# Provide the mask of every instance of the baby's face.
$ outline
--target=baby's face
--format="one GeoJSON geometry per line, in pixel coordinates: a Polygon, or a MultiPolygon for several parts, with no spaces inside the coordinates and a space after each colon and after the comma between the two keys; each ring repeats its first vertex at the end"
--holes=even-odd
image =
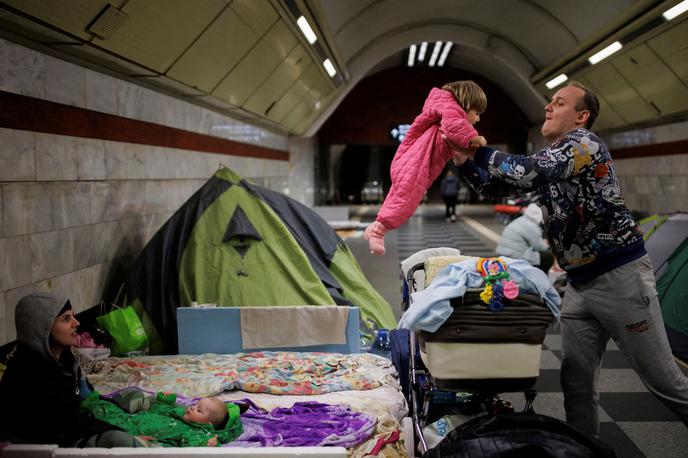
{"type": "Polygon", "coordinates": [[[196,404],[188,408],[187,409],[183,417],[184,420],[199,423],[212,423],[210,419],[212,414],[213,404],[209,399],[203,398],[196,404]]]}

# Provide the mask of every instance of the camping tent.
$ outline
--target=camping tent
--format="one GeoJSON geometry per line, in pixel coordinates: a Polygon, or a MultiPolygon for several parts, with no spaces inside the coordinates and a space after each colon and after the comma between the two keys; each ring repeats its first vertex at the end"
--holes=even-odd
{"type": "Polygon", "coordinates": [[[330,226],[310,208],[284,195],[246,181],[227,168],[221,168],[158,231],[137,258],[127,280],[127,302],[143,312],[144,324],[151,339],[153,352],[177,353],[176,308],[196,302],[232,306],[349,305],[359,306],[363,320],[371,320],[379,327],[393,328],[396,323],[391,307],[374,289],[365,277],[349,249],[330,226]]]}
{"type": "Polygon", "coordinates": [[[652,262],[656,279],[660,279],[667,266],[667,261],[688,236],[688,214],[684,213],[676,213],[670,215],[652,216],[640,222],[641,228],[646,227],[644,223],[648,220],[655,218],[655,223],[645,231],[645,245],[652,262]]]}
{"type": "Polygon", "coordinates": [[[688,291],[685,286],[688,282],[688,214],[682,213],[667,215],[654,215],[640,222],[645,231],[646,237],[646,248],[651,259],[657,283],[657,290],[664,322],[673,354],[685,361],[688,361],[688,291]]]}

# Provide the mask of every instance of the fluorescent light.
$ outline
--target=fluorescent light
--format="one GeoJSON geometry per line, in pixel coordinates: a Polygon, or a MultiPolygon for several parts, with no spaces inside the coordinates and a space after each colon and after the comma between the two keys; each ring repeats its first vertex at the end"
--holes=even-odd
{"type": "Polygon", "coordinates": [[[414,65],[414,61],[416,52],[416,46],[417,45],[413,44],[409,47],[409,52],[407,64],[410,68],[414,65]]]}
{"type": "Polygon", "coordinates": [[[297,24],[306,38],[309,44],[314,44],[317,39],[317,37],[304,16],[300,16],[297,20],[297,24]]]}
{"type": "Polygon", "coordinates": [[[440,50],[442,46],[442,42],[441,41],[437,41],[434,46],[432,54],[429,61],[429,66],[432,67],[435,65],[440,50]]]}
{"type": "Polygon", "coordinates": [[[680,15],[688,10],[688,0],[685,0],[666,11],[662,15],[666,20],[670,20],[680,15]]]}
{"type": "Polygon", "coordinates": [[[337,72],[330,59],[328,58],[323,61],[323,65],[327,72],[330,77],[334,77],[334,76],[337,72]]]}
{"type": "Polygon", "coordinates": [[[443,66],[448,55],[454,43],[450,42],[446,42],[446,43],[443,50],[438,62],[438,66],[443,66]]]}
{"type": "Polygon", "coordinates": [[[558,86],[564,82],[568,79],[567,75],[563,74],[560,74],[551,80],[545,83],[547,88],[549,89],[553,89],[553,88],[558,86]]]}
{"type": "Polygon", "coordinates": [[[424,60],[428,42],[425,41],[421,43],[418,55],[418,61],[421,62],[424,60]]]}
{"type": "Polygon", "coordinates": [[[618,51],[622,48],[622,44],[618,41],[616,41],[597,53],[590,57],[588,61],[593,65],[599,62],[618,51]]]}

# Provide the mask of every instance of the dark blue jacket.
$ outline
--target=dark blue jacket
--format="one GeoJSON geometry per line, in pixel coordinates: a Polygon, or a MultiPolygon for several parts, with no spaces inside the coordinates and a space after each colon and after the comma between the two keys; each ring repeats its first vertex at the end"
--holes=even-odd
{"type": "Polygon", "coordinates": [[[456,197],[460,188],[460,185],[458,177],[454,175],[446,176],[441,182],[440,188],[442,197],[456,197]]]}

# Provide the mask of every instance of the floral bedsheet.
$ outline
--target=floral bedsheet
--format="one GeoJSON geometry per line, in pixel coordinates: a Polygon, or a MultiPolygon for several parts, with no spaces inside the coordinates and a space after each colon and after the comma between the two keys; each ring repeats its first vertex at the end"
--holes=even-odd
{"type": "Polygon", "coordinates": [[[381,386],[382,382],[370,375],[375,370],[368,370],[380,364],[374,355],[307,352],[255,352],[223,355],[217,354],[157,356],[147,356],[131,358],[110,358],[85,364],[83,369],[89,380],[99,392],[106,394],[128,386],[134,386],[151,391],[171,391],[188,397],[217,395],[225,391],[238,390],[255,393],[311,395],[350,390],[370,390],[381,386]]]}

